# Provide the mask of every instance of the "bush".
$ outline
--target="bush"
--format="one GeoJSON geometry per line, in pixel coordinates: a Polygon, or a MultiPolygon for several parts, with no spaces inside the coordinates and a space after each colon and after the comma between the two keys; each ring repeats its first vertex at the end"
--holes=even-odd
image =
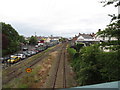
{"type": "Polygon", "coordinates": [[[69,52],[72,57],[71,66],[72,64],[73,69],[76,73],[76,77],[79,84],[80,85],[85,85],[101,83],[101,82],[116,81],[120,80],[120,70],[119,72],[120,64],[120,59],[119,61],[120,52],[119,50],[115,52],[103,52],[99,50],[99,45],[92,45],[94,46],[84,47],[82,49],[81,47],[80,52],[76,52],[75,49],[71,48],[68,49],[69,52]]]}
{"type": "Polygon", "coordinates": [[[75,56],[76,50],[73,48],[68,48],[68,51],[71,57],[73,58],[74,54],[75,56]]]}
{"type": "Polygon", "coordinates": [[[109,81],[113,81],[120,80],[120,71],[119,70],[120,66],[118,65],[120,65],[120,61],[118,59],[119,56],[117,55],[119,55],[118,52],[101,52],[99,57],[98,60],[99,62],[102,66],[100,70],[100,71],[102,75],[103,81],[108,82],[109,81]]]}
{"type": "Polygon", "coordinates": [[[97,63],[97,57],[100,51],[99,50],[97,45],[93,46],[86,47],[81,50],[80,63],[80,69],[78,73],[79,78],[78,81],[81,85],[87,85],[91,84],[100,83],[102,81],[101,74],[100,74],[98,66],[100,65],[97,65],[98,61],[97,63]]]}

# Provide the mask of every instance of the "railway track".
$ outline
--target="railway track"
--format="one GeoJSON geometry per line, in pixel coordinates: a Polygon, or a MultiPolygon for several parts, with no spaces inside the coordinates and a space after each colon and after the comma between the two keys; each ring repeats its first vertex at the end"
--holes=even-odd
{"type": "Polygon", "coordinates": [[[53,90],[56,88],[66,88],[66,62],[65,64],[66,58],[66,47],[67,43],[64,43],[61,50],[59,54],[59,58],[57,62],[57,63],[56,67],[57,65],[55,72],[55,76],[53,81],[53,85],[52,86],[53,90]],[[62,78],[62,79],[58,77],[61,76],[62,78]],[[58,74],[63,74],[61,75],[58,74]],[[60,79],[62,80],[59,80],[60,79]]]}
{"type": "MultiPolygon", "coordinates": [[[[2,83],[3,85],[9,82],[15,78],[16,78],[22,74],[23,74],[25,70],[23,69],[34,66],[36,64],[44,58],[50,53],[58,49],[59,49],[59,45],[57,45],[57,46],[44,54],[40,57],[34,60],[31,61],[33,62],[23,63],[22,67],[21,65],[17,67],[15,64],[16,68],[14,68],[14,64],[11,68],[10,66],[10,70],[8,67],[8,71],[10,71],[4,76],[3,77],[2,83]]],[[[22,63],[22,62],[21,61],[21,63],[22,63]]],[[[18,65],[19,65],[19,64],[18,63],[18,65]]]]}
{"type": "Polygon", "coordinates": [[[63,88],[66,88],[66,52],[64,50],[64,59],[63,64],[64,72],[63,75],[64,73],[63,78],[63,88]]]}

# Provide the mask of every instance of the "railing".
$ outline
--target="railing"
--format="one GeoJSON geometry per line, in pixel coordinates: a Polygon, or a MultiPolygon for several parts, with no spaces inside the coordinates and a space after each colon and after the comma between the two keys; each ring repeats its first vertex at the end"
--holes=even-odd
{"type": "Polygon", "coordinates": [[[71,88],[61,89],[59,90],[120,90],[120,81],[113,81],[115,82],[110,82],[98,84],[91,85],[81,86],[71,88]]]}
{"type": "Polygon", "coordinates": [[[119,88],[120,90],[120,81],[116,81],[114,82],[103,83],[99,84],[89,85],[77,87],[75,88],[119,88]]]}

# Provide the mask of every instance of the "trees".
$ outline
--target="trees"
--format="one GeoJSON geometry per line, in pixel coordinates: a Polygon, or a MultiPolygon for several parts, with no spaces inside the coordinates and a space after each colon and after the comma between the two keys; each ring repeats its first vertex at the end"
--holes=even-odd
{"type": "Polygon", "coordinates": [[[7,54],[9,54],[15,52],[20,48],[18,47],[20,43],[19,40],[19,35],[17,31],[9,24],[1,23],[2,25],[2,47],[3,45],[2,50],[3,51],[2,54],[3,56],[7,54]]]}
{"type": "MultiPolygon", "coordinates": [[[[78,80],[79,85],[86,85],[98,83],[102,81],[102,77],[100,73],[99,66],[99,62],[98,64],[97,58],[99,54],[100,51],[99,50],[97,45],[87,47],[83,47],[79,44],[75,45],[75,47],[79,47],[75,49],[77,49],[76,51],[78,52],[74,52],[71,63],[72,66],[74,71],[76,72],[77,82],[78,80]],[[78,51],[79,49],[79,53],[78,51]]],[[[71,48],[71,51],[69,49],[70,54],[71,52],[73,48],[71,48]]]]}
{"type": "Polygon", "coordinates": [[[104,6],[104,7],[108,5],[115,4],[114,6],[117,7],[120,5],[120,1],[118,0],[110,0],[106,1],[107,0],[103,1],[100,3],[105,3],[104,6]]]}
{"type": "Polygon", "coordinates": [[[29,40],[29,44],[32,45],[38,44],[37,43],[37,38],[33,36],[31,36],[29,40]]]}
{"type": "Polygon", "coordinates": [[[26,42],[24,37],[19,35],[17,31],[9,24],[4,24],[6,23],[1,22],[2,28],[2,56],[6,56],[5,55],[13,53],[19,50],[20,49],[20,45],[21,43],[25,43],[26,42]]]}
{"type": "MultiPolygon", "coordinates": [[[[120,45],[120,15],[118,12],[118,15],[112,14],[114,15],[111,15],[109,14],[110,17],[112,17],[109,25],[107,25],[107,27],[102,31],[97,32],[97,34],[103,36],[101,35],[109,37],[109,42],[107,43],[112,43],[110,41],[111,37],[115,37],[117,40],[116,39],[117,44],[116,45],[120,45]]],[[[111,0],[103,2],[106,4],[104,6],[110,5],[111,4],[115,4],[115,8],[116,7],[120,6],[120,1],[118,0],[111,0]]],[[[117,46],[118,51],[120,48],[119,46],[117,46]]]]}
{"type": "MultiPolygon", "coordinates": [[[[120,23],[116,22],[115,22],[113,23],[112,23],[108,25],[107,26],[104,30],[97,32],[98,36],[99,34],[100,36],[106,38],[104,37],[109,37],[109,41],[111,38],[112,37],[114,37],[118,39],[119,42],[120,38],[120,23]]],[[[103,40],[104,40],[104,39],[103,38],[103,40]]]]}
{"type": "Polygon", "coordinates": [[[20,35],[19,38],[19,42],[26,44],[26,40],[25,40],[24,36],[20,35]]]}
{"type": "MultiPolygon", "coordinates": [[[[108,37],[110,41],[111,37],[116,37],[117,39],[117,41],[112,41],[104,42],[101,44],[95,45],[96,44],[90,46],[79,48],[81,47],[80,45],[76,47],[75,45],[74,48],[76,51],[73,55],[71,62],[72,64],[73,69],[76,73],[76,78],[80,86],[81,85],[86,85],[99,83],[103,82],[116,81],[120,80],[120,69],[119,71],[120,65],[120,32],[120,15],[116,16],[111,15],[112,17],[111,23],[108,25],[107,26],[104,30],[97,32],[97,34],[102,36],[103,38],[108,37]],[[110,52],[105,52],[99,49],[99,46],[102,45],[112,45],[114,50],[110,52]],[[79,51],[79,55],[78,53],[79,51]]],[[[120,4],[119,1],[120,0],[110,0],[114,2],[109,2],[105,4],[108,5],[113,3],[116,2],[118,6],[120,4]]]]}
{"type": "Polygon", "coordinates": [[[103,82],[115,81],[120,80],[120,69],[119,71],[120,66],[118,65],[120,65],[120,61],[118,59],[119,55],[118,52],[104,52],[99,49],[99,45],[91,45],[93,46],[82,47],[80,50],[79,54],[73,48],[69,48],[68,53],[69,51],[72,57],[73,55],[71,62],[71,64],[75,73],[76,73],[76,79],[80,86],[81,85],[86,85],[95,84],[103,82]]]}
{"type": "Polygon", "coordinates": [[[9,41],[8,37],[4,34],[2,34],[2,41],[4,41],[2,44],[2,48],[4,49],[8,48],[9,42],[9,41]]]}
{"type": "Polygon", "coordinates": [[[91,46],[82,48],[81,52],[80,53],[80,71],[78,73],[79,79],[78,80],[81,85],[87,85],[91,84],[100,83],[102,81],[102,77],[99,70],[99,64],[97,60],[97,56],[98,56],[100,51],[99,50],[97,45],[93,45],[95,46],[91,46]]]}
{"type": "Polygon", "coordinates": [[[101,66],[100,69],[100,74],[101,72],[103,82],[113,81],[117,81],[120,80],[120,71],[119,70],[120,66],[118,65],[120,65],[120,61],[118,59],[118,53],[116,52],[100,52],[99,56],[98,61],[99,62],[101,66]]]}

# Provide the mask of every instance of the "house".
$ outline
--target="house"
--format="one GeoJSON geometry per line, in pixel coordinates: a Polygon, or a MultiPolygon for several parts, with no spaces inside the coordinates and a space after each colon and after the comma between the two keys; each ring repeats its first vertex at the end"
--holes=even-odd
{"type": "Polygon", "coordinates": [[[84,34],[79,33],[79,34],[76,38],[75,43],[81,43],[79,42],[84,43],[88,45],[89,45],[93,43],[101,41],[99,39],[95,39],[94,37],[95,35],[90,34],[86,34],[82,33],[84,34]]]}
{"type": "Polygon", "coordinates": [[[51,37],[51,42],[59,42],[59,39],[61,39],[61,37],[51,37]]]}
{"type": "Polygon", "coordinates": [[[39,45],[46,45],[56,43],[58,43],[60,38],[62,37],[52,37],[54,36],[47,37],[43,36],[39,36],[38,38],[37,36],[38,44],[39,45]]]}
{"type": "Polygon", "coordinates": [[[49,43],[51,40],[50,36],[49,38],[48,36],[45,41],[47,43],[49,43]]]}
{"type": "Polygon", "coordinates": [[[41,36],[37,37],[38,42],[38,46],[43,45],[44,45],[46,38],[41,36]]]}

